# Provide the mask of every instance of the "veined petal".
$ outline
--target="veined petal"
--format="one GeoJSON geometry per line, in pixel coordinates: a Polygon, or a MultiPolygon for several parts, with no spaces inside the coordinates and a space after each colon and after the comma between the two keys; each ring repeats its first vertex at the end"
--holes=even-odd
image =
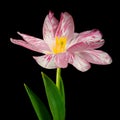
{"type": "Polygon", "coordinates": [[[90,65],[87,61],[79,56],[79,54],[75,54],[73,55],[72,55],[70,60],[69,61],[70,65],[71,64],[77,69],[83,72],[84,72],[90,69],[91,66],[90,65]]]}
{"type": "Polygon", "coordinates": [[[53,43],[55,35],[56,30],[58,26],[58,20],[55,18],[53,13],[52,12],[48,12],[50,13],[46,16],[43,26],[43,37],[46,43],[47,43],[50,47],[52,43],[53,43]]]}
{"type": "Polygon", "coordinates": [[[45,42],[43,40],[29,35],[18,32],[17,33],[28,43],[34,45],[39,45],[39,42],[45,42]]]}
{"type": "Polygon", "coordinates": [[[13,39],[11,37],[10,41],[13,43],[21,46],[31,50],[36,51],[36,49],[34,48],[32,48],[34,47],[26,42],[27,41],[13,39]]]}
{"type": "Polygon", "coordinates": [[[100,40],[93,42],[87,43],[89,42],[79,42],[75,44],[74,45],[67,49],[67,51],[72,52],[80,52],[86,50],[92,50],[100,47],[103,46],[104,42],[104,40],[100,39],[102,40],[100,40]]]}
{"type": "Polygon", "coordinates": [[[98,40],[91,42],[87,42],[88,46],[89,45],[88,49],[95,49],[99,48],[103,46],[105,42],[104,39],[100,39],[102,40],[98,40]]]}
{"type": "Polygon", "coordinates": [[[90,45],[83,43],[85,42],[82,42],[78,43],[74,45],[67,49],[67,51],[71,53],[76,52],[82,52],[82,51],[87,49],[89,46],[90,45]]]}
{"type": "Polygon", "coordinates": [[[72,46],[76,44],[77,42],[78,44],[77,39],[78,35],[79,37],[79,33],[74,33],[72,39],[67,42],[67,46],[66,47],[67,49],[72,46]]]}
{"type": "Polygon", "coordinates": [[[56,65],[60,68],[66,68],[68,65],[68,61],[69,57],[67,53],[59,53],[61,54],[56,54],[55,57],[55,61],[56,65]]]}
{"type": "Polygon", "coordinates": [[[74,30],[74,22],[72,17],[69,13],[65,12],[66,13],[62,13],[61,15],[59,24],[56,32],[55,36],[59,37],[63,36],[61,37],[67,37],[67,40],[71,40],[73,36],[74,30]]]}
{"type": "Polygon", "coordinates": [[[105,52],[100,50],[94,50],[90,51],[86,51],[81,54],[83,57],[85,59],[89,62],[91,63],[104,65],[109,64],[113,61],[112,60],[110,56],[105,52]]]}
{"type": "Polygon", "coordinates": [[[38,41],[38,43],[36,44],[30,44],[27,42],[22,40],[12,39],[13,38],[10,39],[12,43],[19,45],[26,48],[37,52],[46,54],[47,53],[51,52],[49,48],[46,43],[42,40],[38,41]]]}
{"type": "Polygon", "coordinates": [[[77,42],[82,42],[80,41],[85,42],[94,42],[100,40],[102,37],[102,35],[99,30],[95,29],[91,30],[80,33],[77,39],[77,42]]]}
{"type": "Polygon", "coordinates": [[[45,55],[36,57],[35,56],[33,57],[39,65],[43,67],[49,69],[53,69],[58,67],[55,65],[54,55],[52,54],[47,54],[49,55],[45,55]]]}
{"type": "Polygon", "coordinates": [[[42,53],[47,52],[51,52],[50,48],[49,47],[45,42],[44,40],[38,38],[25,34],[18,32],[18,33],[27,43],[32,45],[35,50],[36,48],[35,52],[37,49],[37,52],[41,52],[42,50],[42,53]]]}

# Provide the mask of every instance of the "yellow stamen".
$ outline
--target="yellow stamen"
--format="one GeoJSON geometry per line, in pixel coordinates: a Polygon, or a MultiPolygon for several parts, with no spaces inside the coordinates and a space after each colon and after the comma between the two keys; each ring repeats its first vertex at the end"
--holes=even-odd
{"type": "Polygon", "coordinates": [[[59,37],[61,38],[55,37],[55,43],[53,47],[53,53],[56,54],[60,53],[65,52],[66,48],[66,37],[59,37]]]}

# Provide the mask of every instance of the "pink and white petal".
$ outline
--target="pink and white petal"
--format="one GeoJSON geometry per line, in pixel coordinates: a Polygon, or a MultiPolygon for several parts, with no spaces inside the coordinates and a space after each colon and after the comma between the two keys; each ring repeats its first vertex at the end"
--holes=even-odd
{"type": "Polygon", "coordinates": [[[89,42],[79,42],[73,45],[69,48],[68,47],[67,51],[72,52],[81,52],[87,50],[92,50],[100,47],[103,46],[104,42],[104,40],[100,39],[102,40],[100,40],[93,42],[87,43],[89,42]]]}
{"type": "Polygon", "coordinates": [[[43,42],[43,40],[35,37],[33,36],[32,36],[18,32],[17,32],[24,40],[30,44],[35,45],[41,42],[43,42]]]}
{"type": "Polygon", "coordinates": [[[26,48],[31,50],[36,51],[35,47],[34,49],[33,47],[34,46],[32,46],[26,42],[22,40],[19,40],[13,39],[11,37],[10,41],[15,44],[18,45],[19,45],[26,48]]]}
{"type": "Polygon", "coordinates": [[[89,45],[83,42],[79,42],[81,43],[78,43],[74,45],[67,49],[68,52],[72,53],[77,52],[81,52],[89,48],[89,45]]]}
{"type": "Polygon", "coordinates": [[[44,44],[39,44],[39,46],[35,46],[26,42],[27,41],[13,39],[11,37],[10,41],[13,43],[21,46],[31,50],[34,51],[41,53],[45,53],[43,54],[50,53],[51,52],[48,46],[44,44]]]}
{"type": "Polygon", "coordinates": [[[77,53],[76,55],[74,54],[71,58],[69,62],[71,64],[77,69],[83,72],[84,72],[90,69],[91,66],[85,59],[81,58],[77,53]]]}
{"type": "Polygon", "coordinates": [[[102,40],[99,40],[87,43],[89,42],[86,43],[90,46],[89,47],[88,49],[95,49],[99,48],[103,46],[105,42],[104,39],[100,39],[102,40]]]}
{"type": "Polygon", "coordinates": [[[50,47],[52,43],[53,43],[55,35],[56,30],[58,26],[58,20],[55,18],[53,13],[52,12],[48,12],[50,13],[46,16],[43,26],[43,37],[46,43],[47,43],[50,47]]]}
{"type": "Polygon", "coordinates": [[[78,42],[82,42],[80,41],[85,42],[94,42],[100,40],[102,37],[102,35],[99,30],[95,29],[91,30],[80,33],[77,39],[78,42]]]}
{"type": "Polygon", "coordinates": [[[68,41],[72,39],[73,38],[74,30],[74,22],[72,17],[69,13],[65,12],[61,14],[60,21],[57,29],[56,32],[55,36],[60,37],[66,37],[68,41]]]}
{"type": "Polygon", "coordinates": [[[112,59],[111,58],[106,52],[99,50],[94,50],[90,51],[86,51],[80,54],[83,56],[84,60],[85,59],[89,62],[94,64],[98,64],[102,65],[111,64],[112,63],[112,59]]]}
{"type": "Polygon", "coordinates": [[[55,57],[55,62],[57,66],[57,67],[62,68],[66,68],[68,65],[68,61],[69,57],[67,53],[59,53],[61,54],[56,54],[55,57]]]}
{"type": "Polygon", "coordinates": [[[55,65],[54,55],[50,54],[46,55],[36,57],[34,55],[33,57],[39,65],[43,67],[48,69],[52,69],[57,68],[56,63],[55,65]]]}
{"type": "Polygon", "coordinates": [[[77,38],[79,35],[79,33],[74,33],[72,39],[68,41],[66,47],[67,49],[77,43],[77,38]]]}

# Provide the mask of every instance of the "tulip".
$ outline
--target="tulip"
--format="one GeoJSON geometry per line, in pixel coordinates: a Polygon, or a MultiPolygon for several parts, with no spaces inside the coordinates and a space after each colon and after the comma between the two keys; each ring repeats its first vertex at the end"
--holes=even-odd
{"type": "Polygon", "coordinates": [[[29,49],[44,54],[41,56],[33,56],[33,57],[39,65],[45,68],[49,69],[60,68],[64,68],[68,67],[68,64],[72,64],[74,67],[83,72],[89,70],[91,66],[91,64],[89,63],[95,64],[106,65],[111,63],[112,61],[111,57],[107,53],[103,51],[97,49],[104,45],[104,39],[102,39],[102,35],[98,29],[94,29],[86,31],[80,33],[76,33],[74,30],[75,26],[74,27],[74,22],[72,16],[68,13],[67,12],[61,13],[60,21],[59,21],[54,17],[54,13],[50,11],[48,15],[46,17],[44,21],[43,28],[43,39],[41,39],[25,34],[18,32],[18,33],[23,39],[24,40],[11,39],[11,42],[29,49]]]}

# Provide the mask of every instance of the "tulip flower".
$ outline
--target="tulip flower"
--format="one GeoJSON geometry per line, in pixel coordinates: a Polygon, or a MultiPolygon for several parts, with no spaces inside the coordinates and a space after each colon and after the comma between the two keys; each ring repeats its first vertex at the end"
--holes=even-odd
{"type": "Polygon", "coordinates": [[[65,115],[66,111],[65,106],[65,97],[64,86],[63,81],[61,75],[61,68],[67,68],[69,63],[70,64],[74,66],[74,67],[80,71],[84,72],[90,69],[92,63],[93,64],[106,65],[111,63],[113,61],[112,60],[108,53],[98,49],[99,48],[103,46],[105,41],[102,37],[102,36],[101,32],[97,29],[88,30],[80,33],[75,32],[75,28],[74,23],[72,16],[68,13],[67,12],[61,13],[60,20],[59,22],[54,16],[54,14],[50,11],[48,15],[45,18],[43,26],[43,39],[37,38],[33,36],[17,32],[22,38],[23,39],[15,39],[11,38],[11,42],[18,45],[22,46],[26,48],[37,52],[42,53],[42,55],[40,56],[33,56],[33,57],[39,65],[45,68],[49,69],[53,69],[57,68],[56,77],[56,83],[53,82],[47,75],[42,72],[42,76],[49,107],[51,113],[49,113],[49,111],[44,104],[36,94],[25,84],[24,85],[26,91],[29,97],[39,120],[65,120],[65,115]]]}
{"type": "Polygon", "coordinates": [[[111,57],[105,52],[97,49],[104,45],[104,39],[102,39],[102,35],[99,30],[95,29],[94,29],[79,33],[76,33],[74,29],[75,29],[74,22],[72,16],[68,13],[67,12],[61,13],[60,21],[57,20],[52,12],[49,12],[44,21],[43,28],[43,40],[29,35],[18,32],[18,34],[25,40],[20,40],[12,39],[11,37],[11,42],[37,52],[45,54],[41,56],[35,56],[33,57],[37,62],[39,65],[43,67],[48,69],[61,68],[65,68],[69,65],[67,64],[72,64],[74,67],[83,72],[89,70],[91,66],[90,63],[103,65],[110,64],[112,61],[111,57]]]}

